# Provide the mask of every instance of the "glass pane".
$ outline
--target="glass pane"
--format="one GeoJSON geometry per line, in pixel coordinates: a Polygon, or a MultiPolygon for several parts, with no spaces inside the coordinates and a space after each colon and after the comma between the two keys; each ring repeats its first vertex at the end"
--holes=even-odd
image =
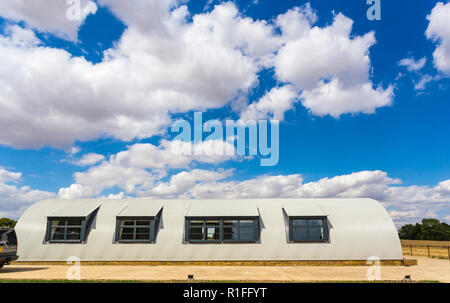
{"type": "Polygon", "coordinates": [[[71,232],[73,233],[68,233],[66,239],[69,240],[80,240],[81,238],[80,233],[79,233],[71,232]]]}
{"type": "Polygon", "coordinates": [[[64,220],[51,220],[51,226],[62,226],[66,225],[66,221],[64,220]]]}
{"type": "Polygon", "coordinates": [[[202,220],[191,220],[189,221],[191,226],[203,226],[204,221],[202,220]]]}
{"type": "Polygon", "coordinates": [[[71,226],[81,226],[82,219],[80,219],[71,218],[67,220],[69,221],[68,222],[67,224],[71,226]]]}
{"type": "Polygon", "coordinates": [[[322,240],[323,238],[323,228],[321,227],[310,227],[309,230],[309,236],[310,240],[322,240]]]}
{"type": "Polygon", "coordinates": [[[77,240],[81,239],[80,234],[81,236],[81,228],[68,228],[67,231],[66,239],[71,240],[77,240]]]}
{"type": "Polygon", "coordinates": [[[150,220],[138,220],[137,222],[136,220],[136,225],[145,226],[150,226],[150,220]]]}
{"type": "Polygon", "coordinates": [[[230,234],[234,233],[238,233],[238,227],[224,227],[224,233],[230,233],[230,234]]]}
{"type": "Polygon", "coordinates": [[[190,236],[190,240],[203,240],[203,234],[199,233],[201,234],[194,233],[190,233],[189,238],[190,236]]]}
{"type": "Polygon", "coordinates": [[[243,241],[252,241],[256,240],[254,238],[254,233],[241,233],[240,236],[240,240],[243,241]]]}
{"type": "Polygon", "coordinates": [[[129,233],[133,234],[134,232],[134,228],[132,227],[121,227],[120,231],[121,235],[123,233],[129,233]]]}
{"type": "Polygon", "coordinates": [[[241,227],[240,229],[240,233],[252,233],[254,232],[254,228],[252,227],[241,227]]]}
{"type": "Polygon", "coordinates": [[[239,224],[239,221],[237,220],[224,220],[223,224],[225,225],[223,226],[231,226],[239,224]]]}
{"type": "Polygon", "coordinates": [[[134,223],[136,223],[132,220],[121,220],[121,225],[128,226],[134,226],[134,223]]]}
{"type": "Polygon", "coordinates": [[[136,228],[136,233],[145,233],[149,234],[150,232],[150,228],[148,227],[140,227],[136,228]]]}
{"type": "Polygon", "coordinates": [[[133,240],[134,236],[133,234],[125,233],[123,234],[121,234],[120,239],[121,240],[133,240]]]}
{"type": "Polygon", "coordinates": [[[51,228],[50,233],[50,239],[53,240],[64,240],[65,230],[65,228],[51,228]]]}
{"type": "Polygon", "coordinates": [[[252,227],[254,225],[254,221],[252,220],[240,220],[240,226],[243,227],[252,227]]]}
{"type": "Polygon", "coordinates": [[[237,233],[224,233],[223,238],[224,236],[224,240],[239,240],[239,237],[237,233]]]}
{"type": "Polygon", "coordinates": [[[323,220],[321,219],[310,219],[309,222],[309,226],[322,226],[323,224],[323,220]]]}
{"type": "Polygon", "coordinates": [[[293,226],[307,226],[307,221],[309,220],[301,219],[293,219],[293,226]]]}
{"type": "Polygon", "coordinates": [[[53,240],[64,240],[64,233],[54,233],[52,234],[50,239],[53,240]]]}
{"type": "Polygon", "coordinates": [[[207,235],[206,239],[209,240],[219,240],[219,228],[217,227],[208,227],[207,230],[207,235]]]}
{"type": "Polygon", "coordinates": [[[16,233],[13,231],[9,233],[8,232],[7,237],[8,241],[10,244],[11,245],[16,245],[17,243],[16,233]]]}
{"type": "Polygon", "coordinates": [[[219,222],[221,221],[218,220],[206,220],[206,225],[211,226],[219,226],[219,222]]]}
{"type": "Polygon", "coordinates": [[[150,238],[150,234],[148,233],[139,233],[137,234],[136,235],[136,240],[149,240],[150,238]]]}
{"type": "Polygon", "coordinates": [[[306,241],[308,240],[307,233],[307,228],[305,227],[297,227],[293,229],[293,240],[296,241],[306,241]]]}
{"type": "Polygon", "coordinates": [[[201,227],[191,227],[189,230],[190,234],[195,234],[193,233],[202,234],[203,232],[203,228],[201,227]]]}
{"type": "Polygon", "coordinates": [[[77,234],[81,233],[81,228],[77,227],[70,227],[72,228],[67,228],[67,232],[68,234],[71,233],[79,233],[77,234]]]}

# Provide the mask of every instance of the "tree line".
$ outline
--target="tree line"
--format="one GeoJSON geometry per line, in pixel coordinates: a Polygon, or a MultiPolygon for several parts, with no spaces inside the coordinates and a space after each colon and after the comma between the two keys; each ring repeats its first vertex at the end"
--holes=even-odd
{"type": "Polygon", "coordinates": [[[7,218],[0,218],[0,227],[15,227],[15,226],[17,222],[17,221],[7,218]]]}
{"type": "Polygon", "coordinates": [[[400,239],[411,240],[425,240],[446,241],[450,241],[450,225],[446,223],[440,221],[436,219],[423,219],[421,223],[412,224],[408,224],[401,226],[398,232],[400,239]]]}

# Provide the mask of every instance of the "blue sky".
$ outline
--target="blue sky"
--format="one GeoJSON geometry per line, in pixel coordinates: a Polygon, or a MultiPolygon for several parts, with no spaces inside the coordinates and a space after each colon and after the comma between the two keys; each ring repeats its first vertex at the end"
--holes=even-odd
{"type": "Polygon", "coordinates": [[[450,31],[446,20],[450,20],[450,5],[445,1],[381,1],[381,20],[371,21],[366,18],[366,0],[256,1],[164,1],[138,0],[133,6],[112,0],[91,1],[82,0],[80,20],[65,19],[67,4],[47,8],[48,1],[37,1],[41,4],[0,4],[0,62],[5,68],[0,73],[0,104],[1,115],[0,148],[0,215],[17,218],[31,204],[42,198],[125,197],[148,196],[158,198],[223,196],[228,197],[373,197],[386,206],[397,224],[420,221],[424,217],[434,217],[450,222],[450,125],[449,121],[450,31]],[[237,120],[243,117],[280,120],[280,156],[277,166],[262,167],[258,158],[168,158],[166,149],[174,134],[169,132],[170,124],[181,117],[192,121],[193,111],[202,111],[204,119],[237,120]],[[282,88],[295,94],[294,98],[283,96],[271,97],[269,91],[282,88]],[[334,81],[343,87],[329,95],[324,93],[334,81]],[[270,106],[263,102],[265,96],[273,101],[270,106]],[[347,21],[351,28],[351,33],[344,32],[347,21]]]}

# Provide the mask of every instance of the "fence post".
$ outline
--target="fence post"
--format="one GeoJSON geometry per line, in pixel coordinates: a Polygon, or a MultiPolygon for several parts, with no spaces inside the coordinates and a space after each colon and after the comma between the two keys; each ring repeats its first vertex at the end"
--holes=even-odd
{"type": "Polygon", "coordinates": [[[412,248],[412,244],[410,244],[410,255],[413,256],[412,248]]]}
{"type": "Polygon", "coordinates": [[[450,261],[450,246],[448,246],[448,258],[450,261]]]}
{"type": "Polygon", "coordinates": [[[427,245],[428,249],[428,256],[430,259],[430,245],[427,245]]]}

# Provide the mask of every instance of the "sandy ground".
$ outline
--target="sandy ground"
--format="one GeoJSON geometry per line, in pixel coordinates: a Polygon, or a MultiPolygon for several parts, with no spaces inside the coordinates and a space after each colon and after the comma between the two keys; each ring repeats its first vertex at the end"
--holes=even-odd
{"type": "MultiPolygon", "coordinates": [[[[188,274],[193,274],[196,280],[233,281],[362,281],[367,280],[367,271],[371,268],[367,266],[124,266],[118,265],[112,266],[105,265],[101,266],[81,266],[81,279],[92,280],[155,280],[159,281],[170,280],[186,280],[188,274]]],[[[384,266],[380,267],[381,280],[402,280],[406,275],[410,275],[412,280],[417,281],[430,280],[450,283],[450,260],[434,259],[417,257],[419,266],[384,266]]],[[[66,279],[68,270],[71,273],[70,266],[58,265],[9,265],[0,270],[0,279],[41,279],[45,280],[66,279]]]]}

